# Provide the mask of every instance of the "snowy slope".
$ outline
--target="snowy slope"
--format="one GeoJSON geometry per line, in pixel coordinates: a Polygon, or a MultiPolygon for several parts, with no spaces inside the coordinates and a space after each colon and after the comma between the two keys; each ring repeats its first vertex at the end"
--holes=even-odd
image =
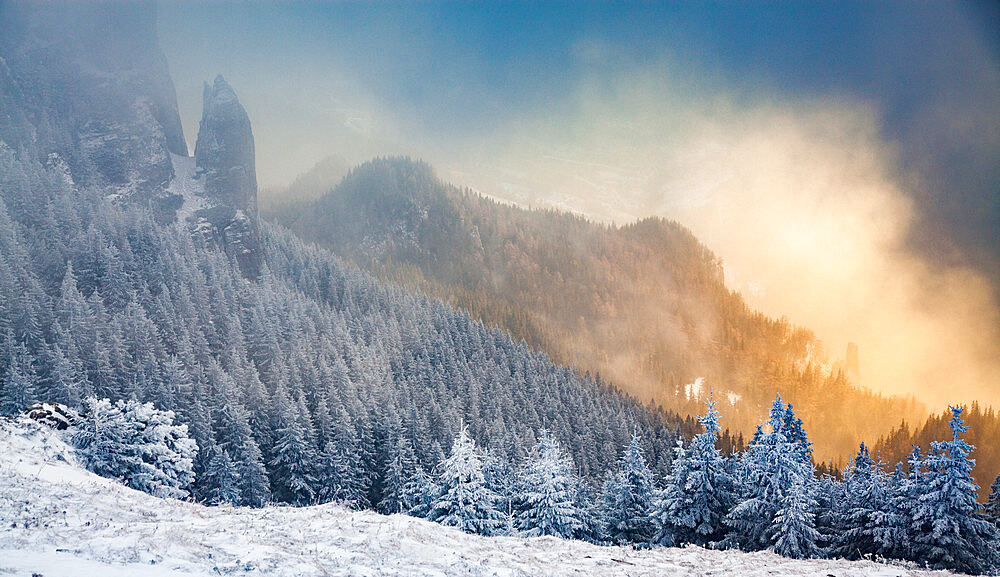
{"type": "Polygon", "coordinates": [[[710,576],[852,576],[873,577],[950,575],[866,562],[796,561],[765,553],[707,551],[699,548],[638,550],[599,546],[550,538],[487,538],[472,536],[415,518],[353,511],[332,504],[305,508],[275,507],[256,510],[225,507],[209,507],[152,497],[81,470],[59,434],[30,423],[0,422],[0,576],[41,574],[45,577],[74,576],[248,575],[468,576],[710,576]]]}

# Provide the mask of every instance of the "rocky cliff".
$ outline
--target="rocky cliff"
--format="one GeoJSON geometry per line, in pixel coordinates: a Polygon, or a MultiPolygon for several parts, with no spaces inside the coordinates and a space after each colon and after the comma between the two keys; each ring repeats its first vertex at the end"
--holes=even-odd
{"type": "Polygon", "coordinates": [[[209,205],[194,214],[202,230],[211,234],[239,264],[244,275],[253,278],[259,275],[261,252],[258,226],[257,195],[254,143],[249,117],[231,87],[220,74],[211,85],[205,83],[203,111],[195,151],[196,176],[203,181],[204,195],[209,205]]]}
{"type": "Polygon", "coordinates": [[[150,2],[70,3],[0,2],[0,144],[46,164],[63,164],[76,186],[100,188],[111,199],[148,205],[161,222],[187,222],[234,257],[248,278],[259,276],[261,252],[257,220],[257,194],[253,139],[249,119],[231,87],[220,77],[205,90],[205,106],[194,158],[188,157],[172,80],[157,38],[155,5],[150,2]]]}
{"type": "Polygon", "coordinates": [[[36,154],[42,162],[65,162],[74,181],[81,186],[101,186],[118,197],[151,201],[156,205],[163,201],[163,190],[174,174],[168,152],[184,156],[187,150],[181,127],[173,84],[157,40],[155,7],[148,3],[37,3],[1,2],[0,7],[0,95],[0,138],[11,148],[36,154]]]}

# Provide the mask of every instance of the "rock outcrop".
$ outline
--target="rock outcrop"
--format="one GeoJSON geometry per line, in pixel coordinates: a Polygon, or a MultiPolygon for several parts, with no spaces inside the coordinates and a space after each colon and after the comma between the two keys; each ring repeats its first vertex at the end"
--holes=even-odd
{"type": "Polygon", "coordinates": [[[28,406],[22,414],[28,418],[58,430],[65,430],[79,423],[81,419],[79,414],[73,409],[65,405],[58,403],[39,403],[28,406]]]}
{"type": "Polygon", "coordinates": [[[194,216],[198,229],[214,238],[238,263],[244,275],[251,279],[259,276],[261,263],[261,250],[258,220],[254,141],[249,118],[232,88],[220,74],[211,85],[206,83],[204,93],[204,108],[195,150],[196,177],[202,181],[204,199],[208,206],[195,211],[194,216]]]}
{"type": "Polygon", "coordinates": [[[173,172],[169,153],[185,156],[188,152],[182,131],[174,87],[157,40],[155,4],[147,3],[40,3],[0,2],[0,139],[13,149],[36,155],[40,161],[65,163],[74,182],[82,186],[99,186],[118,198],[150,202],[164,221],[174,218],[172,213],[160,207],[173,172]]]}
{"type": "Polygon", "coordinates": [[[160,223],[180,222],[191,225],[234,258],[247,278],[258,278],[261,266],[254,145],[249,118],[229,85],[220,77],[205,88],[205,104],[194,157],[189,157],[182,129],[174,86],[157,39],[155,3],[149,2],[68,3],[0,2],[0,144],[45,164],[64,166],[67,176],[78,186],[99,188],[110,199],[149,206],[160,223]]]}

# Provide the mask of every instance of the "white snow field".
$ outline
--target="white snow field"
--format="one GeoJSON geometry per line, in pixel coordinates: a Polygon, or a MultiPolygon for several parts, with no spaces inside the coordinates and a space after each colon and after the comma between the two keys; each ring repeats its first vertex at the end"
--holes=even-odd
{"type": "Polygon", "coordinates": [[[211,507],[151,496],[89,473],[77,465],[61,434],[33,422],[0,422],[0,576],[91,577],[190,575],[367,576],[749,576],[877,577],[950,575],[870,562],[786,559],[767,552],[749,554],[732,551],[712,551],[694,547],[637,550],[549,538],[478,537],[412,517],[353,511],[332,504],[301,508],[273,507],[258,509],[211,507]]]}

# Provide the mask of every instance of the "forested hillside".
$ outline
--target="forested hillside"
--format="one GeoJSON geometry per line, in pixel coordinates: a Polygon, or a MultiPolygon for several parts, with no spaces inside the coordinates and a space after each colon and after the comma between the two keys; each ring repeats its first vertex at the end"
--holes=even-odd
{"type": "Polygon", "coordinates": [[[862,439],[875,440],[900,421],[921,422],[926,409],[912,398],[887,398],[856,386],[842,371],[829,369],[822,345],[810,331],[750,310],[739,295],[725,288],[720,261],[682,225],[660,219],[648,219],[620,227],[595,223],[564,212],[520,209],[441,182],[427,164],[398,158],[374,160],[356,168],[316,203],[302,202],[295,210],[285,207],[275,215],[304,238],[322,243],[339,255],[385,278],[419,289],[469,311],[473,316],[549,353],[555,361],[601,375],[641,399],[683,414],[696,414],[710,387],[724,400],[721,410],[728,424],[748,434],[762,418],[777,391],[790,400],[814,432],[819,459],[843,459],[862,439]]]}
{"type": "Polygon", "coordinates": [[[210,462],[224,453],[243,483],[239,503],[260,504],[271,498],[298,503],[327,500],[348,491],[357,504],[379,504],[384,498],[385,468],[397,450],[415,455],[408,466],[436,466],[463,420],[479,443],[506,459],[519,460],[534,443],[534,432],[546,426],[569,448],[581,473],[596,483],[635,431],[649,441],[650,460],[664,472],[681,419],[643,406],[614,389],[565,368],[439,302],[380,285],[374,279],[279,229],[265,230],[265,270],[259,282],[246,280],[225,254],[181,227],[157,225],[147,210],[109,203],[97,190],[76,190],[61,172],[0,146],[0,374],[4,375],[0,396],[9,414],[38,399],[78,406],[85,397],[132,398],[176,411],[201,449],[195,463],[197,496],[205,498],[222,482],[210,462]]]}

